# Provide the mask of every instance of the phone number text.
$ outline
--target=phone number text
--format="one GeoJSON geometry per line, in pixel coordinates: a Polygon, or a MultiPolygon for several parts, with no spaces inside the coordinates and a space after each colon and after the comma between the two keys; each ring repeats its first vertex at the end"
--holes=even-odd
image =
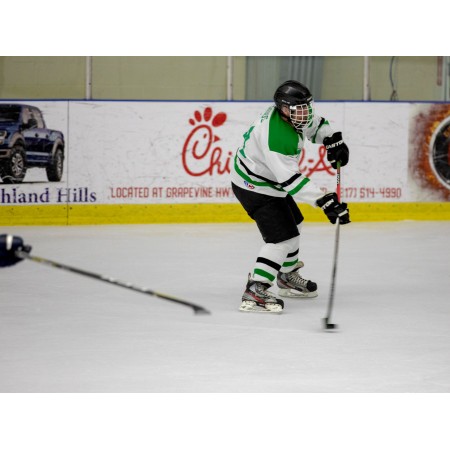
{"type": "Polygon", "coordinates": [[[367,187],[346,187],[342,189],[342,193],[343,197],[349,199],[353,198],[364,199],[388,198],[393,199],[398,199],[402,197],[402,189],[399,187],[383,187],[379,188],[367,187]]]}

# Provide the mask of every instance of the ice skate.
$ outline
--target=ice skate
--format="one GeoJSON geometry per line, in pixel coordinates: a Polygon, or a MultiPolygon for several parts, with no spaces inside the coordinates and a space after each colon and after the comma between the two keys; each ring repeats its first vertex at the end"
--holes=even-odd
{"type": "Polygon", "coordinates": [[[283,300],[279,299],[272,293],[267,290],[272,286],[268,283],[265,283],[253,280],[249,276],[249,280],[247,284],[246,289],[242,297],[242,303],[239,309],[240,311],[251,312],[281,313],[284,307],[284,303],[283,300]]]}
{"type": "Polygon", "coordinates": [[[317,284],[309,280],[303,279],[298,270],[304,266],[303,262],[299,261],[292,272],[286,273],[278,273],[277,278],[277,285],[279,288],[279,295],[281,296],[293,298],[310,298],[317,297],[317,284]]]}

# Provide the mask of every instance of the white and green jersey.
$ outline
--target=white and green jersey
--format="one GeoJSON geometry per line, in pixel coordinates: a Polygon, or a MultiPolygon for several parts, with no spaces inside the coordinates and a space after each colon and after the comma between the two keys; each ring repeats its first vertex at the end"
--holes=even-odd
{"type": "Polygon", "coordinates": [[[244,140],[243,145],[237,150],[231,172],[231,179],[233,183],[242,188],[257,193],[278,197],[283,197],[289,194],[293,196],[298,200],[316,206],[315,201],[323,196],[324,192],[299,172],[299,161],[305,139],[309,140],[313,143],[322,143],[324,138],[334,133],[328,121],[321,117],[315,116],[310,126],[298,134],[291,125],[282,119],[275,106],[271,106],[257,119],[243,136],[244,140]]]}

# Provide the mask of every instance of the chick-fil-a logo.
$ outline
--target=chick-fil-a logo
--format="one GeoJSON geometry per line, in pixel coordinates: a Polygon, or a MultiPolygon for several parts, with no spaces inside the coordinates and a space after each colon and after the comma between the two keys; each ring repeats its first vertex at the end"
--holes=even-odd
{"type": "Polygon", "coordinates": [[[324,145],[322,145],[317,149],[319,158],[317,161],[310,157],[306,157],[306,151],[305,147],[301,153],[298,165],[300,173],[304,174],[308,179],[313,173],[325,171],[328,175],[335,176],[335,172],[333,172],[332,168],[326,160],[327,151],[324,145]]]}
{"type": "Polygon", "coordinates": [[[232,153],[230,150],[225,156],[223,149],[216,143],[221,140],[215,133],[215,129],[223,125],[227,119],[226,113],[220,112],[214,115],[211,107],[206,107],[203,114],[197,110],[194,113],[194,118],[189,118],[189,123],[194,127],[189,134],[184,144],[182,152],[182,163],[185,170],[190,176],[201,176],[206,174],[213,175],[214,167],[218,175],[230,173],[230,164],[232,153]]]}

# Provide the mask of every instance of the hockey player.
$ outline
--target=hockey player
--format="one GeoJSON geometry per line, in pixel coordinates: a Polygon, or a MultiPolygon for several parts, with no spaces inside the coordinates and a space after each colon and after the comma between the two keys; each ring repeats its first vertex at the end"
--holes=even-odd
{"type": "Polygon", "coordinates": [[[303,216],[293,197],[308,204],[322,208],[331,223],[346,224],[350,222],[347,204],[339,202],[335,192],[325,193],[299,172],[299,159],[305,139],[318,144],[323,143],[327,150],[327,159],[336,170],[338,163],[344,167],[349,161],[349,149],[343,141],[341,132],[334,132],[326,119],[315,114],[312,95],[307,87],[296,81],[290,80],[277,87],[274,96],[275,105],[268,108],[252,125],[244,135],[244,142],[236,153],[231,174],[232,187],[234,194],[248,214],[256,223],[265,243],[260,250],[242,297],[240,311],[280,313],[285,303],[268,289],[276,282],[279,289],[279,296],[300,298],[317,296],[317,284],[302,277],[299,272],[304,263],[298,260],[300,232],[303,216]]]}

